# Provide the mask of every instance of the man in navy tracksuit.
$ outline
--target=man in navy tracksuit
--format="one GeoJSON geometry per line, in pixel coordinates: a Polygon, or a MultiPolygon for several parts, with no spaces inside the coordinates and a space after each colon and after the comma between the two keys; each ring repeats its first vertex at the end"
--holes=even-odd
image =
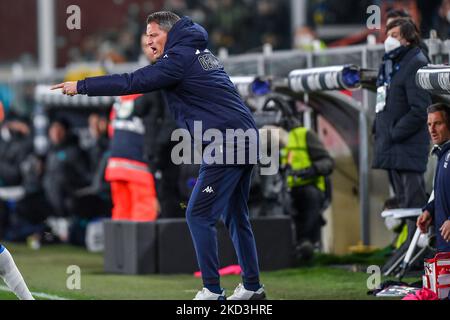
{"type": "Polygon", "coordinates": [[[428,203],[423,210],[422,214],[417,221],[417,226],[423,233],[427,232],[429,226],[433,220],[435,229],[437,244],[436,242],[438,252],[450,252],[450,158],[450,106],[441,103],[437,103],[428,107],[428,127],[431,138],[434,145],[433,152],[438,158],[438,162],[435,175],[433,195],[428,203]]]}
{"type": "MultiPolygon", "coordinates": [[[[148,45],[154,53],[154,64],[128,74],[95,77],[76,82],[68,82],[53,86],[53,89],[61,88],[63,93],[68,95],[85,94],[92,96],[107,96],[126,95],[163,89],[170,108],[179,126],[188,130],[194,137],[194,121],[201,121],[202,133],[209,129],[219,130],[224,136],[227,129],[252,130],[257,133],[257,129],[250,111],[244,104],[218,59],[207,48],[208,36],[205,29],[187,17],[181,18],[170,12],[158,12],[150,15],[147,20],[148,45]]],[[[219,217],[223,219],[230,233],[242,269],[243,285],[239,285],[229,299],[249,300],[265,298],[264,287],[259,284],[259,269],[255,241],[249,221],[247,202],[253,165],[249,159],[249,154],[253,144],[258,144],[258,140],[251,142],[247,141],[239,150],[245,150],[246,156],[245,164],[201,164],[198,180],[191,195],[186,214],[203,280],[204,288],[197,294],[195,299],[204,300],[216,300],[226,298],[220,284],[218,269],[219,265],[216,231],[215,225],[219,217]]],[[[228,146],[226,142],[221,152],[228,152],[228,146]]],[[[201,141],[204,147],[209,142],[201,141]]]]}

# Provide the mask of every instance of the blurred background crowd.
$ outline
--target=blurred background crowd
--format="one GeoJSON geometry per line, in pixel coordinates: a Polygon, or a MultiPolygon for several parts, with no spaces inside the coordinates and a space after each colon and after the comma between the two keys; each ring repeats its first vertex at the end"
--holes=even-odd
{"type": "MultiPolygon", "coordinates": [[[[220,48],[226,48],[230,54],[237,54],[261,51],[263,44],[270,43],[274,49],[289,49],[311,44],[312,38],[317,38],[332,46],[366,42],[364,37],[354,38],[355,33],[366,31],[366,22],[369,15],[366,10],[372,4],[379,5],[383,12],[394,7],[406,9],[420,27],[422,37],[427,38],[431,29],[437,30],[440,39],[447,39],[450,31],[450,1],[446,0],[361,1],[351,0],[315,0],[301,1],[279,0],[209,0],[205,1],[193,0],[117,0],[93,2],[86,0],[71,1],[62,0],[56,2],[57,66],[61,67],[73,62],[110,60],[116,63],[137,60],[141,54],[139,42],[140,36],[145,29],[145,17],[150,12],[161,10],[170,10],[180,15],[188,15],[195,21],[203,25],[209,32],[211,50],[217,53],[220,48]],[[81,8],[81,30],[67,30],[66,21],[69,16],[65,9],[74,3],[81,8]],[[291,14],[296,2],[302,2],[301,20],[291,14]]],[[[0,56],[0,67],[15,62],[20,62],[27,67],[37,65],[36,1],[19,1],[0,3],[0,23],[5,26],[0,29],[0,36],[3,41],[0,56]]]]}
{"type": "MultiPolygon", "coordinates": [[[[192,16],[193,20],[203,25],[209,33],[210,50],[218,55],[223,55],[261,52],[264,45],[268,44],[275,50],[300,49],[306,50],[366,43],[368,34],[375,34],[378,44],[384,40],[385,13],[392,8],[406,9],[420,29],[422,38],[428,38],[431,30],[436,30],[439,39],[447,39],[450,32],[450,0],[402,0],[398,1],[350,0],[339,1],[335,0],[210,0],[206,1],[190,0],[113,0],[93,2],[86,0],[61,0],[55,2],[55,68],[63,68],[72,64],[87,63],[118,63],[143,61],[140,45],[140,38],[145,29],[145,19],[149,12],[166,9],[182,15],[192,16]],[[374,4],[381,8],[381,29],[370,30],[365,26],[369,15],[367,8],[374,4]],[[68,30],[66,23],[71,14],[65,10],[74,4],[80,8],[81,18],[81,29],[68,30]]],[[[19,77],[39,67],[38,20],[38,7],[36,1],[17,0],[11,3],[6,1],[0,2],[0,37],[2,41],[0,53],[0,91],[4,99],[12,98],[1,83],[15,76],[19,77]]],[[[34,87],[25,84],[23,90],[16,98],[15,108],[22,112],[31,112],[33,106],[32,97],[34,87]]]]}

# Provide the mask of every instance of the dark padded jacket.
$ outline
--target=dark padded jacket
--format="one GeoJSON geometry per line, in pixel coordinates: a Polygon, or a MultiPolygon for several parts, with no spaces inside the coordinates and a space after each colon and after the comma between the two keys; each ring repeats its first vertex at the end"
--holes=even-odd
{"type": "Polygon", "coordinates": [[[66,216],[72,214],[69,203],[74,198],[76,190],[86,187],[89,183],[89,172],[86,159],[78,145],[78,140],[76,136],[72,135],[68,135],[65,141],[59,145],[52,146],[47,156],[45,164],[45,169],[43,179],[43,185],[47,199],[51,205],[56,215],[61,216],[66,216]]]}
{"type": "Polygon", "coordinates": [[[415,75],[418,69],[427,65],[427,59],[419,48],[413,46],[399,61],[400,68],[394,75],[387,91],[386,104],[384,110],[376,114],[374,130],[375,140],[375,146],[373,164],[373,168],[411,171],[423,173],[426,169],[430,145],[427,129],[427,108],[431,103],[431,97],[428,92],[418,87],[415,82],[415,75]]]}

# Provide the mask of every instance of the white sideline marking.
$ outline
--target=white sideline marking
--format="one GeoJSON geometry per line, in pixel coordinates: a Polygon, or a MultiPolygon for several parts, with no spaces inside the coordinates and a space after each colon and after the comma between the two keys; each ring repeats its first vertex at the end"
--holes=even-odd
{"type": "MultiPolygon", "coordinates": [[[[70,300],[68,299],[54,295],[47,294],[45,293],[35,292],[31,292],[34,298],[35,297],[51,300],[70,300]]],[[[1,285],[0,286],[0,291],[9,292],[13,293],[8,287],[1,285]]]]}

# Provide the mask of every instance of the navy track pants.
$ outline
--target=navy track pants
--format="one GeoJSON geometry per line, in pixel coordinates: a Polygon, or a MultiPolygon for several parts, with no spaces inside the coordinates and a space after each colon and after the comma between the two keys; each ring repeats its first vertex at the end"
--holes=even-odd
{"type": "Polygon", "coordinates": [[[210,285],[220,284],[218,251],[216,225],[219,218],[223,220],[230,234],[242,271],[243,283],[259,283],[259,273],[258,260],[254,237],[249,220],[249,212],[247,204],[250,188],[253,165],[216,166],[203,164],[200,168],[198,180],[193,190],[187,207],[186,216],[194,244],[198,262],[202,275],[203,283],[210,285]]]}

